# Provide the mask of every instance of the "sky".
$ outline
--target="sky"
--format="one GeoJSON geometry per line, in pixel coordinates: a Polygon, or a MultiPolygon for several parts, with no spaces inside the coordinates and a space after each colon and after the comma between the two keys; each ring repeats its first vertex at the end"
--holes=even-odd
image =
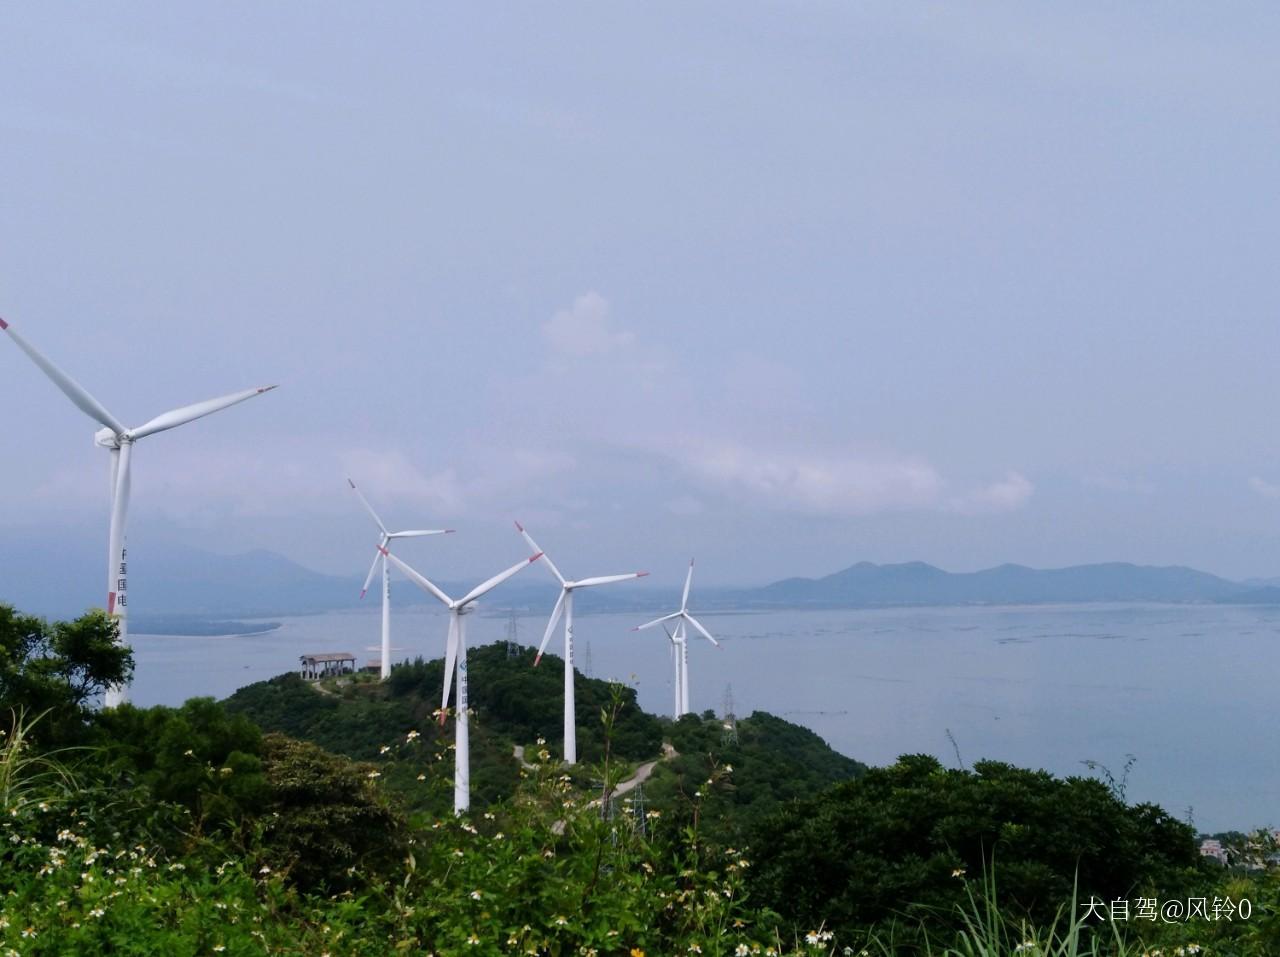
{"type": "MultiPolygon", "coordinates": [[[[706,583],[745,584],[831,572],[858,561],[924,560],[955,571],[1013,562],[1045,567],[1109,560],[1191,565],[1231,577],[1280,576],[1280,455],[1273,440],[1277,404],[1280,105],[1280,10],[1273,5],[936,3],[184,4],[8,4],[0,14],[0,315],[131,426],[185,403],[271,382],[278,391],[137,444],[129,548],[179,543],[225,553],[268,547],[320,571],[362,576],[376,531],[344,483],[351,475],[392,526],[454,526],[460,534],[405,545],[405,557],[449,580],[486,577],[525,553],[510,523],[520,519],[570,576],[642,569],[675,583],[692,555],[706,583]]],[[[12,343],[0,341],[0,399],[8,431],[0,477],[0,536],[106,541],[108,457],[91,442],[95,429],[12,343]]]]}

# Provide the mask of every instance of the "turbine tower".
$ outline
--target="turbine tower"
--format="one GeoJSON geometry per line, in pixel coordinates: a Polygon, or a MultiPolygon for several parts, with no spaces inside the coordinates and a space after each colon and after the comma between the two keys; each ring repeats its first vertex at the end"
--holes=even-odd
{"type": "Polygon", "coordinates": [[[516,527],[532,550],[540,554],[544,563],[561,587],[561,591],[553,610],[534,661],[534,667],[538,665],[559,619],[564,615],[564,763],[572,766],[577,762],[576,739],[574,670],[573,657],[573,593],[577,589],[641,578],[647,576],[648,572],[638,572],[616,575],[595,577],[573,581],[567,580],[551,560],[540,548],[520,523],[516,522],[516,527]]]}
{"type": "MultiPolygon", "coordinates": [[[[0,331],[4,331],[78,408],[104,427],[95,434],[95,443],[110,452],[110,483],[111,503],[108,550],[106,611],[117,623],[117,642],[123,646],[127,638],[127,566],[125,544],[125,530],[131,485],[131,462],[133,445],[139,439],[186,424],[276,388],[272,385],[250,389],[165,412],[136,428],[129,429],[73,379],[52,363],[4,320],[0,318],[0,331]]],[[[115,686],[107,689],[104,703],[109,709],[127,702],[127,687],[115,686]]]]}
{"type": "Polygon", "coordinates": [[[645,623],[632,630],[637,631],[644,630],[660,624],[666,629],[666,622],[673,621],[677,622],[675,635],[667,631],[668,638],[672,641],[677,656],[676,679],[677,688],[676,692],[677,702],[675,718],[689,713],[688,646],[686,624],[691,627],[715,646],[720,647],[719,642],[688,612],[688,602],[693,572],[694,563],[691,558],[684,588],[680,610],[645,623]]]}
{"type": "Polygon", "coordinates": [[[457,716],[455,724],[455,759],[454,804],[455,814],[462,815],[469,807],[469,731],[468,712],[469,696],[466,654],[466,615],[474,610],[473,602],[542,556],[535,554],[477,586],[460,599],[452,599],[434,584],[389,551],[385,546],[380,546],[381,553],[393,563],[414,583],[445,605],[450,614],[440,721],[443,726],[455,668],[457,676],[457,716]]]}
{"type": "Polygon", "coordinates": [[[385,550],[393,539],[427,536],[452,533],[454,529],[430,530],[409,530],[390,533],[377,514],[352,480],[348,477],[348,483],[379,528],[381,535],[374,558],[359,598],[364,598],[380,562],[382,573],[382,608],[380,676],[383,681],[389,677],[391,649],[390,638],[390,579],[385,550]]]}
{"type": "Polygon", "coordinates": [[[674,695],[673,718],[678,720],[687,708],[687,702],[684,693],[684,670],[687,663],[686,642],[683,622],[680,622],[674,635],[664,622],[663,629],[669,639],[671,656],[673,667],[673,689],[674,695]]]}

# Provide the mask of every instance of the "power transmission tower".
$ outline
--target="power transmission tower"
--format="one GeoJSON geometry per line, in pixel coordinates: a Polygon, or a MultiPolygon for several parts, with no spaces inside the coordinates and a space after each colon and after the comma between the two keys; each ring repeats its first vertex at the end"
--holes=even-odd
{"type": "Polygon", "coordinates": [[[520,653],[518,639],[518,620],[516,612],[513,608],[509,614],[506,630],[507,658],[512,659],[519,657],[520,653]]]}
{"type": "Polygon", "coordinates": [[[732,687],[729,683],[726,688],[722,706],[722,745],[738,745],[738,732],[732,687]]]}
{"type": "Polygon", "coordinates": [[[581,666],[580,670],[585,677],[592,677],[591,649],[589,641],[584,640],[581,658],[581,666]]]}

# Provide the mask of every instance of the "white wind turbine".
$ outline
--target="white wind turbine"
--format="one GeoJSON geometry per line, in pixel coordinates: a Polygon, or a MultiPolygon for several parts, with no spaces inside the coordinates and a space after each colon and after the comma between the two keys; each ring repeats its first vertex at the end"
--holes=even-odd
{"type": "Polygon", "coordinates": [[[686,698],[683,692],[684,684],[684,668],[687,663],[686,642],[683,621],[678,626],[674,635],[663,622],[663,628],[671,644],[671,654],[673,665],[673,682],[674,700],[673,717],[678,720],[684,709],[687,710],[686,698]]]}
{"type": "MultiPolygon", "coordinates": [[[[274,385],[250,389],[176,409],[162,414],[133,429],[125,426],[71,377],[58,368],[13,329],[10,324],[0,318],[0,331],[6,332],[14,341],[77,407],[105,427],[94,434],[96,444],[109,450],[111,503],[107,576],[107,612],[118,623],[118,643],[124,644],[127,637],[127,568],[125,544],[125,526],[131,486],[131,457],[133,444],[139,439],[188,423],[273,389],[274,385]]],[[[127,687],[111,687],[105,693],[105,706],[111,708],[127,702],[127,687]]]]}
{"type": "Polygon", "coordinates": [[[387,550],[385,546],[380,546],[380,551],[412,581],[444,604],[450,614],[440,722],[444,724],[455,667],[458,685],[455,730],[455,759],[454,804],[455,814],[462,815],[469,807],[469,769],[468,674],[466,656],[466,615],[473,611],[473,602],[541,557],[540,553],[526,559],[477,586],[460,599],[452,599],[438,587],[387,550]]]}
{"type": "Polygon", "coordinates": [[[379,528],[381,536],[372,564],[359,597],[364,598],[380,562],[382,571],[382,611],[380,677],[384,680],[389,677],[391,649],[390,638],[390,581],[389,570],[384,549],[395,539],[453,533],[454,529],[426,530],[409,530],[390,533],[373,508],[352,480],[348,477],[348,483],[379,528]]]}
{"type": "Polygon", "coordinates": [[[520,523],[516,522],[516,527],[532,550],[542,555],[542,560],[560,585],[561,591],[553,610],[533,665],[538,665],[550,638],[562,614],[565,622],[564,635],[564,762],[569,765],[576,764],[576,737],[573,650],[573,593],[577,589],[641,578],[646,576],[649,572],[637,572],[617,575],[596,577],[573,581],[566,580],[554,563],[539,547],[520,523]]]}
{"type": "Polygon", "coordinates": [[[676,612],[653,620],[632,629],[636,631],[647,629],[661,623],[666,631],[665,622],[677,620],[677,628],[674,636],[668,631],[668,637],[675,647],[677,655],[677,696],[676,719],[689,712],[688,661],[687,651],[688,643],[685,628],[686,623],[714,645],[720,647],[719,642],[688,612],[688,603],[693,571],[693,560],[691,559],[683,591],[681,609],[676,612]]]}

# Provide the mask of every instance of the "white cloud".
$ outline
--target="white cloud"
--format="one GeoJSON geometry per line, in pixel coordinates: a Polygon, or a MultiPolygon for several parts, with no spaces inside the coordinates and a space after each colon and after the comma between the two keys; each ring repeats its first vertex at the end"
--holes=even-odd
{"type": "Polygon", "coordinates": [[[1280,485],[1277,485],[1257,476],[1249,477],[1248,483],[1251,489],[1260,496],[1268,498],[1280,498],[1280,485]]]}
{"type": "Polygon", "coordinates": [[[569,308],[557,311],[540,329],[552,350],[562,356],[580,357],[605,354],[629,348],[635,343],[635,335],[629,331],[614,329],[608,301],[595,291],[589,291],[577,297],[569,308]]]}
{"type": "Polygon", "coordinates": [[[702,480],[733,490],[775,507],[822,513],[861,514],[896,509],[929,507],[937,503],[945,485],[940,475],[926,463],[902,459],[765,452],[729,442],[692,449],[682,463],[702,480]]]}
{"type": "Polygon", "coordinates": [[[883,453],[792,451],[753,448],[741,443],[723,442],[709,445],[686,441],[679,463],[703,484],[738,495],[764,507],[830,515],[861,515],[900,510],[931,510],[978,514],[1012,511],[1025,506],[1035,486],[1022,474],[1012,471],[1000,480],[969,490],[954,491],[946,478],[931,464],[919,458],[883,453]]]}
{"type": "Polygon", "coordinates": [[[457,515],[463,510],[467,497],[465,488],[452,465],[430,474],[424,473],[400,451],[362,449],[348,452],[341,456],[344,469],[367,496],[374,492],[379,499],[412,504],[438,514],[457,515]]]}
{"type": "Polygon", "coordinates": [[[952,503],[954,510],[965,513],[984,513],[1014,511],[1024,506],[1033,494],[1034,486],[1026,477],[1017,472],[1011,471],[1002,479],[957,497],[952,503]]]}

